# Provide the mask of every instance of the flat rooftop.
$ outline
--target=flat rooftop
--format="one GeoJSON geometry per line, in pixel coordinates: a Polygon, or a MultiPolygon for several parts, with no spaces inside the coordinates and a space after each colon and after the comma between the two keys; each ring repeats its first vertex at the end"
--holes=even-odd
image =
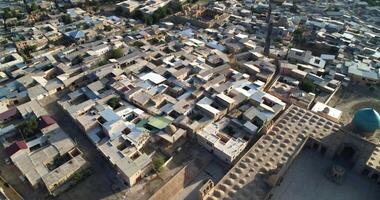
{"type": "Polygon", "coordinates": [[[290,167],[280,186],[272,190],[273,194],[273,200],[319,200],[323,199],[346,200],[356,200],[360,199],[371,200],[376,200],[380,199],[380,186],[374,181],[365,176],[361,176],[353,171],[346,171],[342,184],[338,185],[327,179],[325,175],[330,168],[335,162],[317,152],[310,149],[304,149],[297,157],[296,159],[290,167]]]}

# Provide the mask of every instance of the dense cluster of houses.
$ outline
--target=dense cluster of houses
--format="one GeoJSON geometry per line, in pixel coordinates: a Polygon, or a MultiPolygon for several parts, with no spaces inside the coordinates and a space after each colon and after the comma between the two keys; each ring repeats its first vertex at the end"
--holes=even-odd
{"type": "Polygon", "coordinates": [[[0,133],[2,145],[5,147],[4,152],[9,158],[9,162],[11,162],[19,169],[23,176],[23,180],[28,182],[32,187],[37,189],[41,187],[46,188],[51,195],[56,195],[70,187],[73,182],[73,177],[85,172],[89,165],[82,153],[77,147],[75,143],[60,127],[57,123],[37,101],[29,101],[0,114],[0,121],[2,126],[0,133]]]}
{"type": "MultiPolygon", "coordinates": [[[[78,7],[68,9],[64,12],[48,12],[45,19],[29,27],[21,21],[9,19],[0,21],[7,29],[0,29],[0,42],[5,45],[0,46],[0,136],[7,138],[19,132],[20,127],[14,124],[36,117],[39,133],[30,140],[16,140],[6,145],[11,159],[33,186],[44,184],[52,193],[77,171],[84,169],[87,165],[78,148],[37,102],[56,93],[64,94],[57,102],[60,109],[74,121],[118,172],[127,185],[133,186],[153,168],[152,159],[157,151],[170,157],[187,139],[196,141],[226,163],[233,164],[252,140],[256,139],[290,103],[322,114],[333,121],[338,122],[342,113],[326,105],[340,87],[353,83],[372,85],[380,83],[380,28],[380,8],[372,7],[361,1],[351,1],[347,4],[320,2],[314,2],[316,6],[307,6],[310,2],[298,2],[296,6],[290,2],[276,1],[268,23],[267,12],[270,7],[267,1],[238,0],[213,2],[203,6],[187,4],[182,11],[162,20],[158,24],[147,26],[137,20],[114,16],[107,17],[93,14],[78,7]],[[64,157],[68,161],[53,169],[57,157],[64,157]],[[264,53],[268,31],[270,35],[269,55],[264,53]],[[361,19],[345,12],[348,8],[361,15],[361,19]],[[154,151],[147,150],[146,145],[153,147],[154,151]],[[369,23],[362,23],[365,18],[369,23]]],[[[139,2],[128,0],[116,5],[131,13],[135,8],[150,13],[171,1],[150,1],[142,6],[139,2]]],[[[50,8],[83,2],[70,0],[51,5],[44,1],[35,1],[40,8],[46,7],[50,8]]],[[[21,4],[16,1],[11,6],[21,11],[21,4]]]]}

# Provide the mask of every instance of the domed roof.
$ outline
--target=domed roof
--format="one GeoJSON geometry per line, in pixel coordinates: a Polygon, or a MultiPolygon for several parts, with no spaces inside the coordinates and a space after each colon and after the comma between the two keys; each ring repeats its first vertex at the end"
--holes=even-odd
{"type": "Polygon", "coordinates": [[[363,108],[355,112],[355,114],[353,120],[353,122],[356,128],[360,131],[368,132],[372,132],[376,131],[376,129],[380,128],[380,116],[378,112],[372,108],[363,108]]]}

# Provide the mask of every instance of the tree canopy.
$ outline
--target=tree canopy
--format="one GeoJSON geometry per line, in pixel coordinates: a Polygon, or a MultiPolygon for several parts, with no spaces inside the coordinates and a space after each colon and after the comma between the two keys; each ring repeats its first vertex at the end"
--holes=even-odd
{"type": "Polygon", "coordinates": [[[39,7],[34,1],[29,7],[30,12],[34,12],[39,10],[39,7]]]}
{"type": "Polygon", "coordinates": [[[299,87],[302,90],[306,92],[315,92],[316,86],[312,81],[305,79],[304,80],[300,82],[299,87]]]}
{"type": "Polygon", "coordinates": [[[124,51],[122,47],[119,48],[110,50],[107,54],[107,59],[117,59],[123,56],[124,56],[124,51]]]}
{"type": "Polygon", "coordinates": [[[19,10],[17,9],[6,8],[2,11],[4,12],[3,17],[5,20],[11,18],[15,18],[13,17],[19,18],[21,15],[19,10]]]}
{"type": "Polygon", "coordinates": [[[132,14],[132,16],[136,19],[138,19],[143,20],[146,24],[151,25],[159,22],[159,21],[167,16],[177,12],[179,12],[183,10],[183,7],[181,3],[177,1],[172,1],[167,5],[159,8],[151,14],[149,15],[145,15],[139,10],[134,11],[132,14]]]}
{"type": "Polygon", "coordinates": [[[160,171],[162,170],[162,167],[165,163],[165,158],[162,156],[161,155],[157,156],[157,157],[153,159],[153,166],[155,170],[159,172],[160,171]]]}
{"type": "Polygon", "coordinates": [[[79,55],[75,57],[72,61],[72,65],[76,65],[82,63],[83,61],[83,56],[79,55]]]}
{"type": "Polygon", "coordinates": [[[66,14],[64,15],[63,15],[61,19],[63,23],[68,24],[72,23],[72,19],[71,19],[70,15],[66,14]]]}
{"type": "Polygon", "coordinates": [[[106,30],[107,32],[112,30],[112,26],[108,25],[105,25],[104,28],[105,32],[106,30]]]}
{"type": "Polygon", "coordinates": [[[306,41],[305,40],[305,39],[303,35],[304,31],[302,28],[297,28],[293,33],[293,42],[296,44],[300,44],[306,41]]]}
{"type": "Polygon", "coordinates": [[[380,0],[363,0],[368,3],[369,6],[380,6],[380,0]]]}
{"type": "Polygon", "coordinates": [[[132,17],[132,18],[142,20],[144,19],[144,15],[141,10],[137,9],[135,10],[131,13],[132,17]]]}
{"type": "Polygon", "coordinates": [[[33,135],[38,129],[38,122],[36,118],[34,117],[31,118],[26,120],[25,120],[21,123],[18,126],[18,128],[24,136],[25,137],[27,137],[33,135]]]}
{"type": "Polygon", "coordinates": [[[107,104],[113,108],[114,109],[118,109],[116,108],[120,107],[120,98],[118,97],[112,97],[112,98],[108,100],[107,104]]]}
{"type": "Polygon", "coordinates": [[[37,46],[35,45],[30,45],[26,46],[23,50],[23,52],[26,56],[31,57],[31,53],[36,51],[37,50],[37,46]]]}
{"type": "Polygon", "coordinates": [[[135,41],[132,45],[137,47],[141,47],[145,45],[144,44],[143,42],[138,40],[139,41],[135,41]]]}

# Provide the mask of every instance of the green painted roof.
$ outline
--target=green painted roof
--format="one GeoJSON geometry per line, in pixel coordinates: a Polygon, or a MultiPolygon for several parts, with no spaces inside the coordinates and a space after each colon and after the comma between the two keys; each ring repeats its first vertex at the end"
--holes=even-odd
{"type": "Polygon", "coordinates": [[[356,128],[360,130],[359,131],[369,132],[373,132],[380,128],[380,116],[378,112],[372,108],[365,108],[358,110],[355,114],[353,120],[353,122],[356,128]]]}
{"type": "Polygon", "coordinates": [[[156,128],[161,130],[162,129],[166,128],[171,122],[172,124],[172,120],[165,117],[151,117],[150,119],[149,117],[148,124],[156,128]]]}

